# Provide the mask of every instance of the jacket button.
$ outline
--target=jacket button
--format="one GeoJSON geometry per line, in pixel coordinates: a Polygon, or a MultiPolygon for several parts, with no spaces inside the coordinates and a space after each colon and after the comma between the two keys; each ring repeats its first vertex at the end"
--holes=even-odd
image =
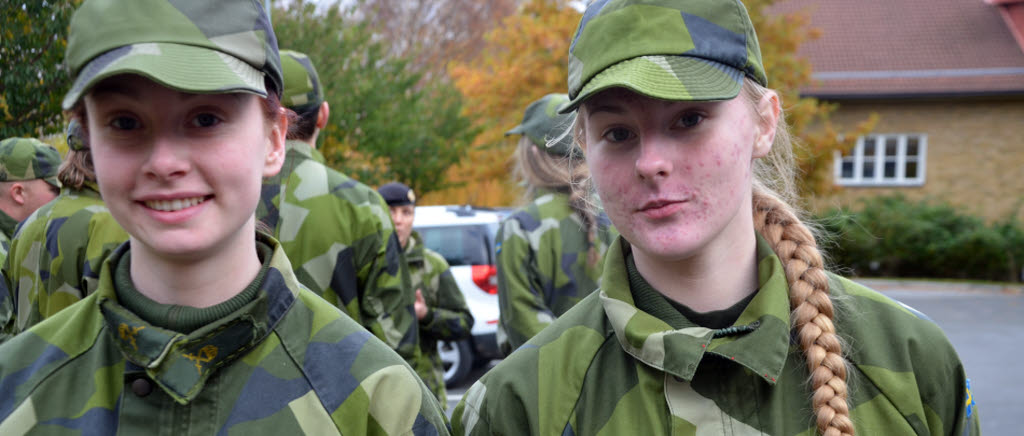
{"type": "Polygon", "coordinates": [[[133,393],[140,397],[146,397],[152,392],[153,388],[152,382],[145,378],[138,378],[131,382],[131,389],[133,393]]]}

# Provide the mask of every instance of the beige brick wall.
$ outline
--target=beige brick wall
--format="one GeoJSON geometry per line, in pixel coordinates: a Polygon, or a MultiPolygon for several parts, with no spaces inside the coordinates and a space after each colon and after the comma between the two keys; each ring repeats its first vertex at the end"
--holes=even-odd
{"type": "Polygon", "coordinates": [[[830,206],[856,207],[860,198],[899,192],[914,200],[926,198],[944,200],[967,212],[993,220],[1002,220],[1014,212],[1017,219],[1024,221],[1024,99],[977,101],[867,102],[843,102],[832,119],[842,126],[852,126],[874,112],[879,114],[879,120],[872,134],[923,133],[927,135],[926,178],[923,186],[874,188],[864,187],[841,187],[833,194],[811,199],[812,207],[818,209],[830,206]]]}

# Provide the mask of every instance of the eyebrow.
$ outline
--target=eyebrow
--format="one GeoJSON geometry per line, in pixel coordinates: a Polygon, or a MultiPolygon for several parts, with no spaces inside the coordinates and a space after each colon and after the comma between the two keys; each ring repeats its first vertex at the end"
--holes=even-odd
{"type": "Polygon", "coordinates": [[[607,112],[613,114],[621,114],[625,113],[625,109],[619,106],[612,104],[601,104],[603,105],[596,106],[592,108],[587,108],[587,119],[591,118],[595,114],[601,112],[607,112]]]}
{"type": "MultiPolygon", "coordinates": [[[[108,96],[118,95],[135,99],[140,99],[140,93],[133,87],[124,86],[116,81],[104,81],[94,87],[90,92],[94,98],[98,97],[101,98],[108,96]]],[[[207,96],[222,96],[226,95],[232,97],[236,102],[241,100],[243,93],[236,92],[230,93],[190,93],[176,90],[182,100],[190,100],[207,96]]]]}

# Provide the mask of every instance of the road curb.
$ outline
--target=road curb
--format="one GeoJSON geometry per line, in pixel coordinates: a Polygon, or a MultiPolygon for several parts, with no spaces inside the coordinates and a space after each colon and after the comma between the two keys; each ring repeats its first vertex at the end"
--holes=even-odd
{"type": "Polygon", "coordinates": [[[1024,284],[1015,284],[1009,283],[997,284],[962,282],[935,281],[877,278],[853,278],[854,281],[878,291],[899,290],[910,290],[961,292],[978,292],[1012,294],[1024,294],[1024,284]]]}

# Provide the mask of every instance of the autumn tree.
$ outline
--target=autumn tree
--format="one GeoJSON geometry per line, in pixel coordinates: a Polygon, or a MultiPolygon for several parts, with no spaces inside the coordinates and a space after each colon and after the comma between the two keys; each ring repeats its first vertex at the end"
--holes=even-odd
{"type": "Polygon", "coordinates": [[[527,0],[516,14],[508,16],[484,37],[486,44],[477,57],[468,62],[452,62],[449,72],[456,86],[467,97],[465,112],[473,117],[474,125],[482,130],[472,145],[468,159],[457,168],[449,171],[448,177],[468,185],[464,188],[450,189],[432,196],[427,200],[437,203],[468,203],[493,206],[512,204],[521,194],[509,178],[509,160],[516,140],[503,137],[504,133],[521,121],[523,112],[528,104],[548,93],[565,91],[569,42],[581,15],[567,0],[527,0]]]}
{"type": "Polygon", "coordinates": [[[462,95],[449,84],[440,81],[424,80],[422,73],[414,68],[410,58],[390,55],[388,44],[374,37],[371,24],[336,2],[320,9],[313,1],[301,0],[273,10],[273,21],[280,48],[300,51],[310,56],[316,66],[326,99],[331,107],[329,124],[320,134],[320,147],[329,165],[367,184],[376,185],[392,180],[399,180],[421,193],[453,186],[458,182],[438,176],[462,158],[475,133],[469,119],[463,115],[462,95]]]}
{"type": "Polygon", "coordinates": [[[71,86],[70,80],[62,65],[67,42],[66,38],[71,15],[81,0],[33,0],[29,1],[5,0],[0,3],[0,138],[16,136],[36,137],[61,130],[62,124],[61,102],[64,94],[71,86]]]}

